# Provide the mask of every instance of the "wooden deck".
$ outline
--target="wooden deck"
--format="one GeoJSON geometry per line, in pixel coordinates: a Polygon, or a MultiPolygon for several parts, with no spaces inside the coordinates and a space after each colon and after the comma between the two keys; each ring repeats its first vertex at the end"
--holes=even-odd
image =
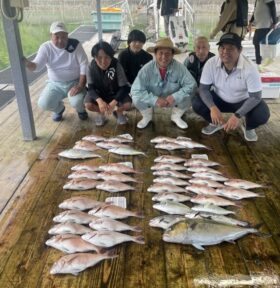
{"type": "MultiPolygon", "coordinates": [[[[114,117],[103,128],[96,128],[93,121],[93,113],[88,121],[81,122],[74,111],[66,104],[66,112],[62,123],[55,123],[51,120],[50,113],[43,112],[36,106],[38,96],[44,85],[45,76],[30,87],[38,140],[31,142],[23,142],[16,100],[0,112],[0,168],[0,181],[1,185],[0,202],[1,215],[0,230],[0,288],[21,287],[48,287],[77,287],[98,288],[104,287],[127,288],[143,287],[147,288],[212,287],[280,287],[280,182],[279,178],[280,172],[280,110],[279,100],[268,100],[271,111],[271,118],[268,124],[258,129],[259,141],[255,143],[246,143],[240,130],[227,135],[222,132],[210,137],[204,136],[199,132],[206,123],[190,111],[186,114],[189,127],[186,132],[176,128],[170,121],[170,112],[155,112],[153,124],[141,131],[135,127],[141,116],[135,109],[128,113],[129,124],[123,127],[117,126],[114,117]],[[140,245],[132,243],[122,244],[115,248],[119,258],[106,261],[75,276],[68,275],[54,276],[49,274],[51,266],[63,254],[43,244],[49,237],[47,232],[53,224],[52,218],[60,212],[58,204],[72,195],[89,195],[96,199],[104,200],[110,193],[97,191],[81,192],[70,192],[62,189],[72,166],[81,161],[74,161],[58,159],[57,154],[62,150],[72,147],[75,142],[85,135],[93,133],[106,136],[112,136],[125,132],[129,133],[135,138],[135,146],[139,149],[147,152],[148,157],[120,157],[104,153],[104,158],[95,163],[125,161],[132,161],[136,169],[145,172],[138,178],[145,181],[136,185],[136,191],[117,194],[127,197],[129,209],[144,212],[145,219],[129,219],[128,223],[142,226],[146,244],[140,245]],[[148,226],[149,219],[161,214],[152,208],[151,193],[145,191],[153,179],[150,169],[154,159],[160,152],[155,150],[149,139],[158,135],[179,136],[188,136],[213,148],[208,154],[209,158],[224,164],[223,169],[226,175],[263,183],[266,187],[263,191],[266,197],[253,200],[242,200],[243,206],[237,210],[239,217],[254,224],[263,223],[260,230],[272,234],[271,238],[263,238],[253,235],[245,236],[234,244],[229,243],[208,247],[203,253],[190,246],[165,243],[161,240],[162,231],[148,226]]],[[[190,157],[192,151],[173,153],[190,157]]],[[[87,43],[89,48],[93,44],[87,43]]]]}

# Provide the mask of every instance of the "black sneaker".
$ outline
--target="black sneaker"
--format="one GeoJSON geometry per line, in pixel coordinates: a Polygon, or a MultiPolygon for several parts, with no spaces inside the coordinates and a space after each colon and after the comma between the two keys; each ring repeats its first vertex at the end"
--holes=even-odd
{"type": "Polygon", "coordinates": [[[52,116],[52,120],[56,122],[58,122],[62,121],[62,117],[64,110],[65,112],[65,107],[63,107],[62,111],[58,113],[54,113],[52,116]]]}
{"type": "Polygon", "coordinates": [[[85,112],[78,112],[78,116],[80,120],[84,120],[83,121],[88,119],[88,114],[85,110],[85,112]]]}

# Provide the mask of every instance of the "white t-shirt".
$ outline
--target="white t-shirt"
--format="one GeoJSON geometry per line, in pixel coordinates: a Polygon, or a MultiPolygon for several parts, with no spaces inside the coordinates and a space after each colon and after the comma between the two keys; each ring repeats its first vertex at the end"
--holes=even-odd
{"type": "Polygon", "coordinates": [[[80,43],[78,45],[75,50],[71,53],[64,49],[60,49],[55,46],[51,41],[47,41],[41,45],[35,58],[35,59],[32,61],[36,63],[36,71],[40,71],[47,65],[48,75],[49,79],[53,81],[59,81],[64,82],[79,79],[80,75],[86,75],[87,65],[88,67],[88,61],[87,56],[83,48],[80,43]]]}
{"type": "Polygon", "coordinates": [[[229,74],[227,73],[218,55],[209,59],[204,66],[201,78],[199,83],[207,85],[212,85],[216,94],[225,101],[229,103],[236,103],[244,100],[248,98],[249,96],[248,92],[254,93],[262,90],[261,79],[256,65],[252,62],[246,57],[241,53],[238,60],[237,67],[229,74]]]}
{"type": "Polygon", "coordinates": [[[272,0],[257,0],[256,2],[256,6],[254,12],[254,20],[256,27],[256,29],[269,28],[270,28],[272,24],[272,20],[270,11],[268,5],[267,7],[267,3],[272,2],[274,1],[272,0]]]}

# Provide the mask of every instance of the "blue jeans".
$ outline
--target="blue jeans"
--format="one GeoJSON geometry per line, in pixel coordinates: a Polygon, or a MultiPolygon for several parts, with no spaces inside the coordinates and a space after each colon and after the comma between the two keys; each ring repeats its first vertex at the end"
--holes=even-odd
{"type": "Polygon", "coordinates": [[[47,111],[51,111],[57,113],[61,112],[64,107],[63,100],[64,98],[68,97],[70,105],[78,112],[85,112],[83,101],[86,91],[85,89],[80,93],[73,96],[68,96],[68,93],[71,88],[78,83],[78,80],[71,81],[65,82],[57,82],[48,80],[46,86],[42,92],[38,101],[38,106],[42,109],[47,111]]]}

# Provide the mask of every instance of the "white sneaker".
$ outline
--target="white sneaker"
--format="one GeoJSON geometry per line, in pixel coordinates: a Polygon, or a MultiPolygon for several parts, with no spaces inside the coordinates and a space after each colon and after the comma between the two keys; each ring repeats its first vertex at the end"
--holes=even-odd
{"type": "Polygon", "coordinates": [[[255,131],[255,129],[247,130],[246,129],[243,125],[241,127],[244,134],[244,137],[246,141],[252,142],[256,142],[258,139],[258,137],[255,131]]]}
{"type": "Polygon", "coordinates": [[[140,113],[141,113],[143,117],[142,120],[140,120],[137,124],[137,128],[142,129],[144,129],[152,120],[153,113],[153,109],[152,108],[148,108],[148,109],[140,111],[140,113]]]}
{"type": "Polygon", "coordinates": [[[223,125],[215,125],[211,123],[209,125],[203,128],[202,128],[201,132],[206,135],[211,135],[222,129],[223,129],[223,125]]]}

